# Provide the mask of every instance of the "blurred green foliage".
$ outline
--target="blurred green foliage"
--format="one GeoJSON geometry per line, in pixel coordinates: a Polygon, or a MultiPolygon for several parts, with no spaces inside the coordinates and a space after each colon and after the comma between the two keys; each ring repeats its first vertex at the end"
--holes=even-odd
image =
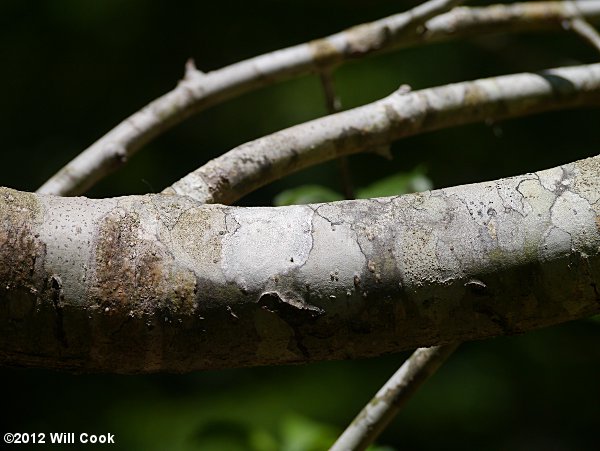
{"type": "MultiPolygon", "coordinates": [[[[174,2],[133,0],[90,2],[72,0],[28,2],[4,0],[0,3],[0,81],[3,91],[0,110],[2,153],[0,184],[31,191],[119,121],[176,85],[188,57],[193,57],[201,70],[212,70],[250,56],[308,40],[408,8],[417,2],[339,0],[192,2],[174,2]]],[[[0,369],[4,389],[2,430],[17,432],[113,432],[119,449],[136,450],[313,450],[326,448],[405,358],[407,353],[363,361],[325,362],[302,366],[212,371],[182,375],[75,375],[42,370],[0,369]]],[[[596,432],[600,419],[600,329],[594,321],[581,321],[514,337],[464,344],[432,380],[428,382],[378,441],[395,449],[568,450],[598,449],[596,432]]],[[[392,162],[367,153],[349,158],[358,196],[379,196],[473,182],[492,179],[550,167],[599,153],[598,109],[550,113],[498,123],[476,124],[405,139],[392,145],[392,162]]],[[[97,197],[158,191],[200,165],[239,144],[273,131],[326,114],[318,77],[306,76],[243,96],[199,114],[152,142],[124,168],[106,179],[88,194],[97,197]]],[[[346,109],[375,100],[408,83],[415,89],[493,75],[595,61],[598,54],[572,34],[563,33],[487,37],[402,50],[345,65],[334,72],[335,86],[346,109]]],[[[341,188],[334,162],[293,174],[242,199],[243,205],[266,205],[335,200],[341,188]]]]}
{"type": "Polygon", "coordinates": [[[357,190],[357,198],[368,198],[392,196],[415,192],[420,192],[432,189],[433,185],[432,181],[425,175],[425,171],[422,166],[418,166],[410,172],[406,173],[399,173],[382,178],[361,189],[357,190]]]}
{"type": "Polygon", "coordinates": [[[343,199],[343,195],[329,188],[319,185],[301,185],[301,186],[285,190],[275,196],[272,204],[276,206],[295,205],[299,205],[312,203],[331,202],[341,200],[343,199]]]}
{"type": "MultiPolygon", "coordinates": [[[[418,166],[410,172],[402,172],[376,180],[367,186],[356,190],[356,198],[359,199],[400,195],[413,192],[420,192],[432,189],[433,185],[432,181],[425,175],[425,170],[423,166],[418,166]]],[[[321,185],[303,185],[285,190],[274,197],[273,205],[277,206],[294,205],[314,203],[339,201],[343,199],[343,195],[336,191],[321,185]]]]}

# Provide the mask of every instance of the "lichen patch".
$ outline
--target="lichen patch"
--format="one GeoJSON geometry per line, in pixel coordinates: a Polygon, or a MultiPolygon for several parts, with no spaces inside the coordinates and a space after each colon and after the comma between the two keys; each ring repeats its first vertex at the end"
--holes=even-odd
{"type": "Polygon", "coordinates": [[[170,315],[186,315],[195,309],[196,278],[192,272],[178,265],[167,249],[156,237],[148,238],[149,231],[143,229],[137,212],[117,208],[105,216],[99,225],[93,262],[95,276],[90,292],[94,303],[108,314],[126,311],[132,317],[156,311],[165,312],[170,315]]]}

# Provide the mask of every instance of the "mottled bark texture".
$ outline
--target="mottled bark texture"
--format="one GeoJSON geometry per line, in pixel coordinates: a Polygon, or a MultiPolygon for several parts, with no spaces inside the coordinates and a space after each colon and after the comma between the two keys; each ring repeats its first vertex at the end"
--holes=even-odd
{"type": "Polygon", "coordinates": [[[553,169],[501,180],[397,197],[278,208],[247,208],[200,204],[188,198],[170,195],[150,195],[98,200],[37,195],[0,189],[0,359],[4,364],[118,372],[179,371],[365,357],[419,347],[520,332],[598,313],[600,187],[598,183],[600,159],[595,157],[553,169]]]}

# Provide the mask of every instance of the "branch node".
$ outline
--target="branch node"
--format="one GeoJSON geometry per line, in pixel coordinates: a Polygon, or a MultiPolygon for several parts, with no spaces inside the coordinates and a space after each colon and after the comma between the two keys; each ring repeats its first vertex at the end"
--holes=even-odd
{"type": "Polygon", "coordinates": [[[188,59],[185,64],[184,80],[190,80],[196,77],[206,75],[196,67],[195,62],[193,58],[188,58],[188,59]]]}
{"type": "Polygon", "coordinates": [[[402,84],[396,91],[397,94],[402,95],[406,94],[411,92],[412,90],[411,86],[407,84],[402,84]]]}
{"type": "Polygon", "coordinates": [[[393,160],[393,155],[391,151],[391,146],[388,144],[384,145],[383,145],[375,147],[370,150],[370,152],[383,158],[390,161],[393,160]]]}

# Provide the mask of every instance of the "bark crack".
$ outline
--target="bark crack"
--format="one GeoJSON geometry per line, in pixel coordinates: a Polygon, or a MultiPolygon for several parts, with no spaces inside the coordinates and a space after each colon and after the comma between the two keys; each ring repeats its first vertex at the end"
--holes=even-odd
{"type": "Polygon", "coordinates": [[[60,277],[57,275],[52,275],[50,278],[51,297],[55,313],[55,331],[56,337],[63,347],[68,347],[68,344],[64,327],[64,315],[62,302],[63,296],[62,282],[60,277]]]}

